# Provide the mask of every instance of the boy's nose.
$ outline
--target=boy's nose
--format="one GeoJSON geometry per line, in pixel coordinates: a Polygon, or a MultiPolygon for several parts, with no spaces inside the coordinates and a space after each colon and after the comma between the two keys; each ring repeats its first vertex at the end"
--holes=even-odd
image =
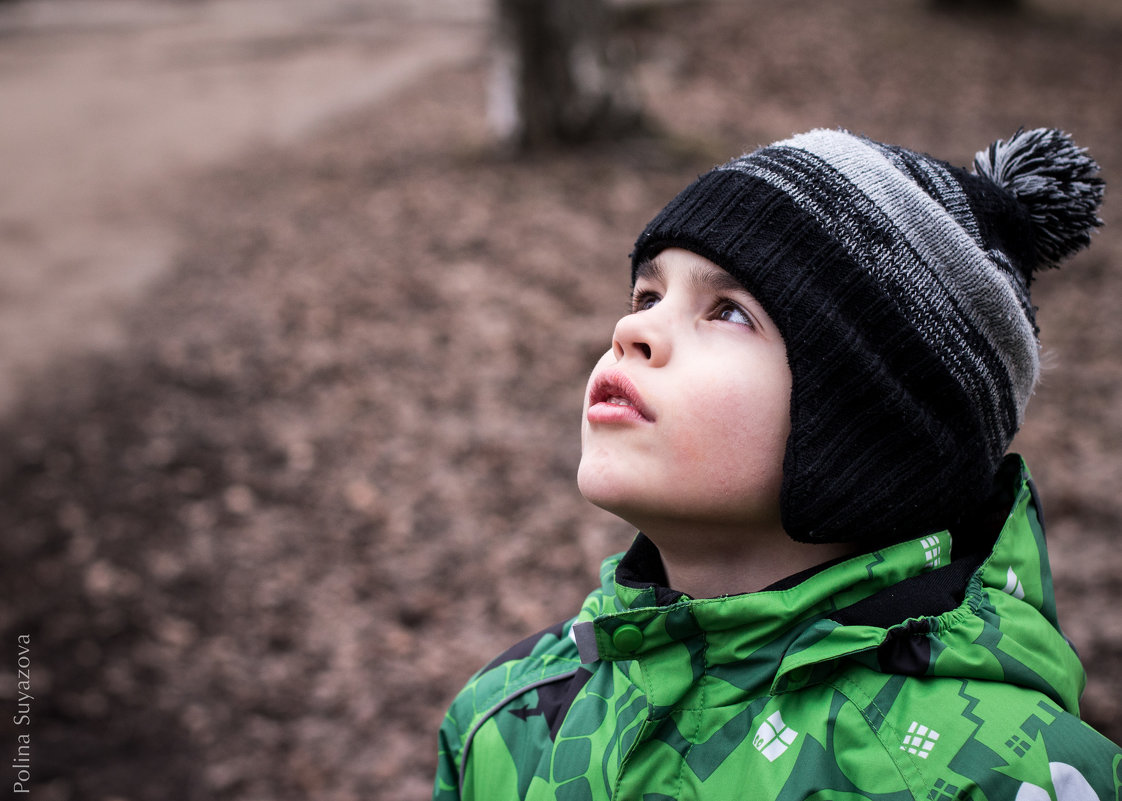
{"type": "Polygon", "coordinates": [[[627,315],[617,322],[613,337],[613,350],[618,361],[627,358],[639,359],[654,367],[665,364],[670,354],[670,340],[666,331],[656,324],[654,309],[627,315]]]}

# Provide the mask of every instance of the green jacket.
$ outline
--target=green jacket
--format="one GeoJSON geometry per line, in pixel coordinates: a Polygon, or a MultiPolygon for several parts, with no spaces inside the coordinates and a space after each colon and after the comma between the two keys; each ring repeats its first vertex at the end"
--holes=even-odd
{"type": "Polygon", "coordinates": [[[1080,662],[1058,626],[1039,505],[1027,471],[1018,457],[1007,459],[995,491],[996,522],[954,532],[939,532],[802,574],[757,593],[695,600],[667,588],[657,549],[640,534],[627,554],[606,560],[600,589],[590,594],[577,617],[520,643],[479,672],[456,698],[441,729],[435,799],[635,799],[847,799],[958,801],[1101,801],[1122,799],[1122,750],[1078,719],[1078,701],[1085,679],[1080,662]]]}

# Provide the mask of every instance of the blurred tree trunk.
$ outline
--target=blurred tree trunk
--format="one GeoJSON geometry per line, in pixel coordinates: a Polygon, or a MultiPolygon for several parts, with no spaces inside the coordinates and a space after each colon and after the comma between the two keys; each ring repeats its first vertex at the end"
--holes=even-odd
{"type": "Polygon", "coordinates": [[[496,0],[496,24],[493,72],[489,89],[489,118],[504,144],[521,151],[585,142],[634,132],[642,127],[641,106],[633,80],[629,60],[621,57],[612,40],[613,16],[606,0],[496,0]]]}

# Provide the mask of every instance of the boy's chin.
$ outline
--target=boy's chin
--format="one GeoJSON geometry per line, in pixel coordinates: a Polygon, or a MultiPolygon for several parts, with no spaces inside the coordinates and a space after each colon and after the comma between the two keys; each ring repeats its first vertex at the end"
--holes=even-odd
{"type": "Polygon", "coordinates": [[[578,482],[578,488],[585,499],[593,505],[611,514],[625,522],[635,529],[642,530],[650,526],[652,522],[669,518],[668,511],[660,508],[650,497],[636,497],[635,491],[594,482],[578,482]]]}
{"type": "Polygon", "coordinates": [[[629,522],[628,510],[635,502],[628,503],[629,494],[618,488],[612,487],[610,482],[604,481],[602,477],[590,476],[578,469],[577,483],[578,489],[583,497],[590,503],[629,522]]]}
{"type": "Polygon", "coordinates": [[[613,505],[607,497],[595,487],[588,487],[578,479],[578,490],[584,499],[593,505],[610,512],[614,513],[611,507],[613,505]]]}

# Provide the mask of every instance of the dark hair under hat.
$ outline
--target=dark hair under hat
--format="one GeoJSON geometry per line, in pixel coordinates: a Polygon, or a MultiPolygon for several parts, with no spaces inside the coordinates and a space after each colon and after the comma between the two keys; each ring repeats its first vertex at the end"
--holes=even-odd
{"type": "Polygon", "coordinates": [[[783,334],[792,373],[791,431],[786,448],[781,506],[785,530],[798,541],[817,542],[904,540],[946,527],[988,494],[994,474],[1019,426],[1039,371],[1037,332],[1028,288],[1036,269],[1053,266],[1088,244],[1104,189],[1096,163],[1059,130],[1040,129],[1016,134],[977,154],[972,173],[923,154],[840,131],[816,130],[744,155],[704,174],[669,203],[641,233],[632,255],[633,270],[665,248],[683,247],[709,259],[735,277],[762,304],[783,334]]]}

